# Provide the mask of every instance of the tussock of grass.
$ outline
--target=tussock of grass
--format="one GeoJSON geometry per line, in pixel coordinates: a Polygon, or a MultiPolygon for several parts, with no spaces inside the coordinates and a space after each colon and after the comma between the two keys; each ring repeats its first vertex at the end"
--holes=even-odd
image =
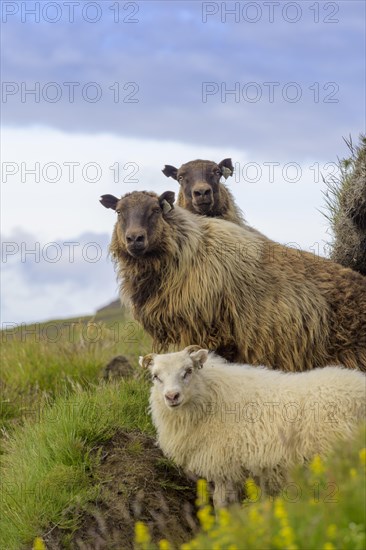
{"type": "Polygon", "coordinates": [[[349,267],[366,275],[366,137],[361,135],[358,146],[354,144],[351,138],[345,140],[350,152],[349,158],[338,160],[339,176],[333,176],[325,180],[326,185],[325,198],[325,209],[323,213],[329,222],[333,237],[332,242],[328,243],[331,259],[345,266],[349,267]]]}
{"type": "Polygon", "coordinates": [[[333,229],[336,227],[342,209],[346,207],[349,200],[347,196],[352,185],[352,181],[354,177],[358,178],[366,168],[365,164],[366,158],[366,136],[360,135],[359,145],[354,144],[352,138],[344,139],[350,153],[349,157],[338,160],[339,175],[330,177],[325,181],[327,188],[325,194],[325,198],[327,211],[324,212],[325,217],[329,220],[333,229]]]}
{"type": "Polygon", "coordinates": [[[97,488],[97,481],[92,477],[99,459],[92,451],[96,444],[106,441],[121,427],[127,430],[137,429],[152,434],[152,427],[147,413],[148,385],[142,381],[130,380],[119,385],[103,386],[85,391],[79,390],[67,398],[61,397],[57,398],[52,406],[45,407],[38,422],[26,421],[24,427],[17,430],[13,437],[7,441],[1,463],[1,483],[2,495],[0,521],[1,548],[19,550],[22,545],[31,541],[51,524],[71,528],[73,523],[77,523],[77,518],[63,515],[66,509],[77,504],[84,503],[93,496],[97,488]],[[68,524],[63,524],[65,518],[68,524]]]}

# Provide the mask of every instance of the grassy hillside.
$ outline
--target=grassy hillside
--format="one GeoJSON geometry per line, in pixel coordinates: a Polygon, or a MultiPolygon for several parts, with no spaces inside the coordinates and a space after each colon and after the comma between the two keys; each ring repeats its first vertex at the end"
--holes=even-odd
{"type": "Polygon", "coordinates": [[[77,320],[63,320],[40,325],[35,333],[2,334],[1,409],[1,436],[3,453],[1,457],[0,548],[6,550],[36,547],[50,550],[62,548],[151,549],[196,549],[289,548],[364,549],[365,511],[365,431],[350,445],[342,445],[331,459],[324,463],[315,461],[309,471],[296,470],[282,498],[274,502],[249,491],[250,501],[242,510],[235,508],[229,513],[222,513],[216,522],[201,481],[198,499],[201,530],[197,533],[197,520],[194,510],[196,486],[164,458],[154,443],[154,432],[147,410],[149,382],[136,364],[138,356],[151,351],[151,340],[124,312],[113,307],[99,312],[99,317],[77,320]],[[114,355],[126,355],[135,369],[132,378],[106,384],[100,375],[104,366],[114,355]]]}
{"type": "Polygon", "coordinates": [[[128,315],[113,305],[109,308],[104,308],[93,318],[61,320],[25,327],[23,331],[2,333],[1,411],[2,457],[1,461],[0,548],[8,550],[28,547],[41,534],[48,548],[76,548],[74,540],[94,540],[93,529],[102,523],[114,540],[107,543],[110,548],[132,548],[135,520],[142,519],[148,522],[157,540],[164,536],[174,536],[175,540],[185,540],[193,534],[196,523],[193,512],[195,493],[194,484],[181,475],[156,447],[147,407],[149,384],[137,365],[138,356],[151,351],[150,339],[128,315]],[[102,378],[103,366],[120,353],[128,358],[134,370],[131,379],[107,384],[102,378]],[[190,511],[185,522],[177,521],[178,511],[185,500],[190,511]],[[115,536],[112,528],[119,520],[121,528],[115,536]],[[141,505],[147,500],[151,506],[141,505]],[[105,512],[101,521],[101,509],[105,512]]]}
{"type": "Polygon", "coordinates": [[[129,317],[125,310],[112,305],[108,308],[104,308],[93,317],[57,320],[25,326],[18,325],[14,329],[2,332],[0,387],[1,394],[0,415],[0,425],[5,438],[12,427],[27,418],[38,418],[44,406],[60,395],[68,396],[77,387],[87,387],[91,384],[99,383],[103,367],[114,355],[123,354],[137,369],[137,357],[151,350],[150,339],[138,324],[129,317]]]}

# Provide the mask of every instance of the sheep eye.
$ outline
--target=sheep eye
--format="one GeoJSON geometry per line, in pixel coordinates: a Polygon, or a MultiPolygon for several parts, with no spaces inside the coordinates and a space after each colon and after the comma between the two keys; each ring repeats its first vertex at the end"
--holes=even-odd
{"type": "Polygon", "coordinates": [[[215,174],[218,175],[220,175],[221,177],[222,174],[220,170],[215,170],[215,174]]]}
{"type": "Polygon", "coordinates": [[[121,211],[120,210],[116,210],[116,212],[119,216],[121,211]]]}
{"type": "Polygon", "coordinates": [[[161,382],[160,378],[155,374],[152,376],[152,380],[154,381],[158,380],[157,381],[161,382]]]}
{"type": "Polygon", "coordinates": [[[183,376],[184,379],[188,376],[192,374],[193,370],[192,368],[188,368],[185,372],[183,376]]]}
{"type": "Polygon", "coordinates": [[[161,209],[162,208],[158,207],[153,209],[153,213],[156,214],[161,212],[161,209]]]}
{"type": "Polygon", "coordinates": [[[182,181],[184,178],[181,174],[178,178],[178,181],[182,181]]]}

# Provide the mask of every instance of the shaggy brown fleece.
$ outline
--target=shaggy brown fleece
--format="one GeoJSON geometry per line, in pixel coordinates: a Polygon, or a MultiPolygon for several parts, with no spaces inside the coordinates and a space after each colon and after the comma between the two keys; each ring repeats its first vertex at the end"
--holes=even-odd
{"type": "Polygon", "coordinates": [[[342,364],[348,368],[366,369],[366,278],[331,261],[278,244],[234,224],[220,220],[193,215],[184,209],[173,206],[174,193],[167,192],[159,197],[154,193],[136,192],[125,195],[119,200],[108,195],[101,199],[120,214],[115,226],[110,248],[121,284],[121,293],[131,305],[135,317],[153,338],[155,351],[166,351],[171,344],[181,348],[194,343],[212,350],[230,360],[292,371],[301,371],[334,363],[342,364]]]}

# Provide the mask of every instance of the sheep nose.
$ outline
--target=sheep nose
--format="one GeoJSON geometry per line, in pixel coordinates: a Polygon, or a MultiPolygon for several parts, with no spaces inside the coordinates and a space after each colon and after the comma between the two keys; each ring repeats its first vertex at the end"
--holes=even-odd
{"type": "Polygon", "coordinates": [[[196,188],[193,192],[194,197],[197,198],[207,198],[210,196],[211,192],[211,188],[209,187],[199,187],[201,188],[196,188]]]}
{"type": "Polygon", "coordinates": [[[130,232],[126,234],[126,240],[129,245],[131,245],[144,246],[146,237],[144,233],[142,232],[130,232]]]}
{"type": "Polygon", "coordinates": [[[180,397],[180,393],[178,392],[167,392],[165,395],[165,397],[168,401],[172,403],[176,402],[179,398],[180,397]]]}

